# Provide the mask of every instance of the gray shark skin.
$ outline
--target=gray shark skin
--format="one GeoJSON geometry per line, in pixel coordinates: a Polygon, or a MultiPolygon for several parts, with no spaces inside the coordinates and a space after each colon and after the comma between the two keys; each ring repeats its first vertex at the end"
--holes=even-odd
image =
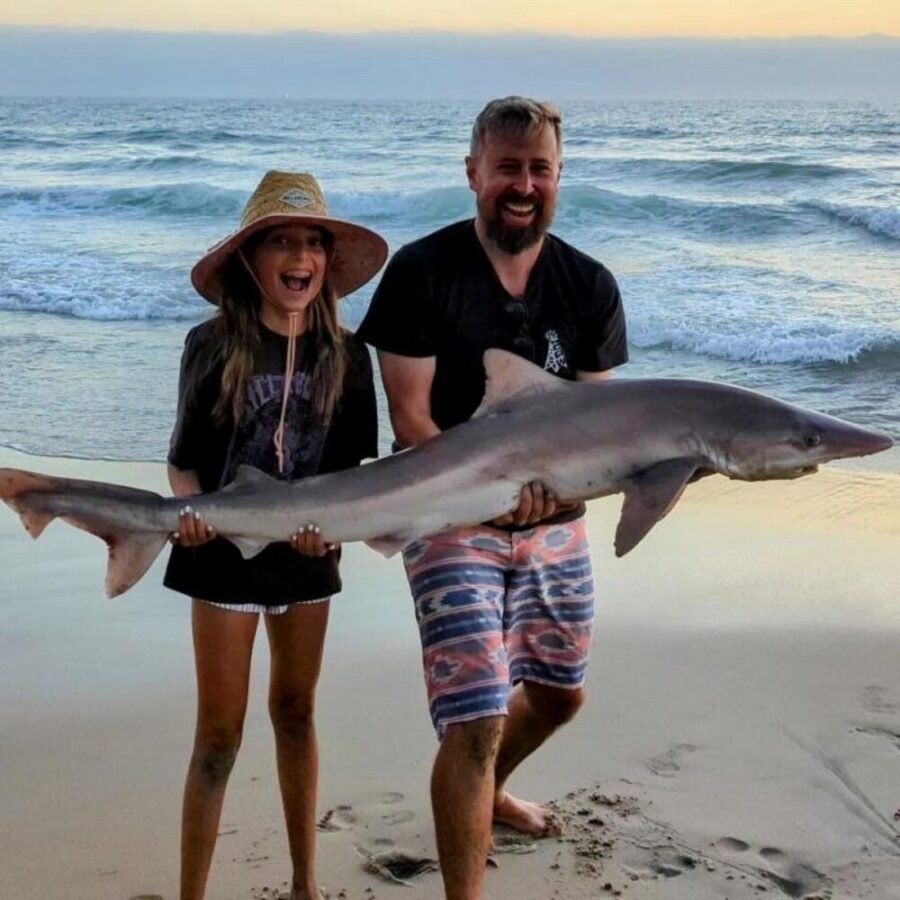
{"type": "MultiPolygon", "coordinates": [[[[673,507],[690,481],[714,473],[741,480],[790,479],[814,472],[819,462],[878,453],[894,444],[890,437],[741,388],[712,382],[673,379],[613,380],[600,384],[566,382],[507,352],[490,349],[484,356],[488,378],[485,398],[473,418],[410,450],[351,469],[287,483],[247,467],[223,490],[190,498],[191,505],[219,534],[235,543],[247,558],[269,543],[284,540],[301,525],[315,522],[328,542],[363,541],[388,556],[415,539],[450,528],[491,520],[515,508],[523,484],[541,480],[563,501],[587,500],[623,492],[624,500],[615,538],[616,556],[627,554],[673,507]]],[[[12,469],[0,469],[0,498],[16,511],[34,538],[57,516],[103,539],[109,548],[106,588],[111,597],[126,591],[143,576],[178,525],[178,513],[186,501],[118,485],[58,478],[12,469]]]]}

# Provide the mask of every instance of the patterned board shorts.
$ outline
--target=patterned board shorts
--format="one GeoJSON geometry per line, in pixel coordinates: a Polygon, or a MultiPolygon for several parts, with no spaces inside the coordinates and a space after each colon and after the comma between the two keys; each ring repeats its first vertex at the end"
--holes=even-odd
{"type": "Polygon", "coordinates": [[[424,672],[432,720],[440,737],[449,724],[506,714],[510,687],[522,680],[571,689],[583,685],[592,637],[594,589],[584,518],[512,533],[485,525],[445,532],[409,545],[404,552],[404,561],[414,601],[423,649],[424,672]]]}

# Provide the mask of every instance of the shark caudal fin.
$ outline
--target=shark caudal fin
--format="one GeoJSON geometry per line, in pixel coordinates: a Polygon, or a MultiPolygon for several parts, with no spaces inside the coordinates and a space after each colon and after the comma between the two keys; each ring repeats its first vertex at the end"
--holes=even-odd
{"type": "Polygon", "coordinates": [[[109,548],[106,583],[106,591],[109,597],[117,596],[131,587],[146,573],[167,542],[167,532],[144,528],[139,510],[163,500],[155,493],[122,486],[55,477],[13,469],[0,469],[0,498],[18,513],[28,533],[36,539],[53,519],[58,518],[103,540],[109,548]],[[113,517],[110,512],[117,507],[128,511],[113,517]],[[123,525],[129,518],[134,521],[123,525]]]}
{"type": "Polygon", "coordinates": [[[33,539],[37,539],[49,523],[58,514],[43,509],[38,505],[28,502],[28,497],[35,492],[51,492],[57,479],[35,473],[13,469],[0,469],[0,498],[19,515],[23,525],[33,539]]]}
{"type": "Polygon", "coordinates": [[[125,592],[141,579],[151,566],[167,542],[167,535],[158,533],[144,532],[114,535],[111,539],[107,539],[109,553],[105,585],[107,596],[115,597],[125,592]]]}

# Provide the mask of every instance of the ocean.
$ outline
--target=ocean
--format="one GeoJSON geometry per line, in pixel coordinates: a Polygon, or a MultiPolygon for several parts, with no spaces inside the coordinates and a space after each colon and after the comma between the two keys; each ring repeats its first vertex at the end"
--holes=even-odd
{"type": "MultiPolygon", "coordinates": [[[[35,454],[121,460],[164,460],[174,413],[179,358],[186,330],[213,310],[189,285],[188,269],[207,248],[235,227],[248,194],[267,168],[314,172],[323,186],[333,213],[370,225],[386,237],[392,248],[474,212],[462,165],[478,102],[181,101],[0,99],[0,445],[35,454]]],[[[884,430],[900,439],[900,103],[563,103],[565,167],[554,233],[606,263],[618,279],[626,305],[632,359],[620,372],[627,377],[687,376],[732,382],[884,430]]],[[[361,320],[375,283],[343,302],[344,320],[351,328],[361,320]]],[[[873,458],[870,465],[900,473],[900,450],[873,458]]],[[[381,443],[389,447],[389,423],[382,416],[381,443]]]]}

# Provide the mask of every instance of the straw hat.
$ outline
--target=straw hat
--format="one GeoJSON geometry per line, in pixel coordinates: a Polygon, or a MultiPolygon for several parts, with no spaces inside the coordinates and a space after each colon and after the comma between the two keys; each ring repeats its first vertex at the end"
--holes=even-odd
{"type": "Polygon", "coordinates": [[[222,267],[227,257],[242,246],[250,236],[266,228],[288,224],[306,224],[320,226],[328,230],[334,238],[334,253],[329,268],[329,280],[340,298],[352,293],[372,278],[384,264],[388,251],[387,242],[376,233],[362,226],[330,216],[319,184],[311,174],[268,171],[245,205],[239,229],[210,249],[191,270],[191,280],[197,291],[210,302],[219,304],[223,290],[222,267]]]}

